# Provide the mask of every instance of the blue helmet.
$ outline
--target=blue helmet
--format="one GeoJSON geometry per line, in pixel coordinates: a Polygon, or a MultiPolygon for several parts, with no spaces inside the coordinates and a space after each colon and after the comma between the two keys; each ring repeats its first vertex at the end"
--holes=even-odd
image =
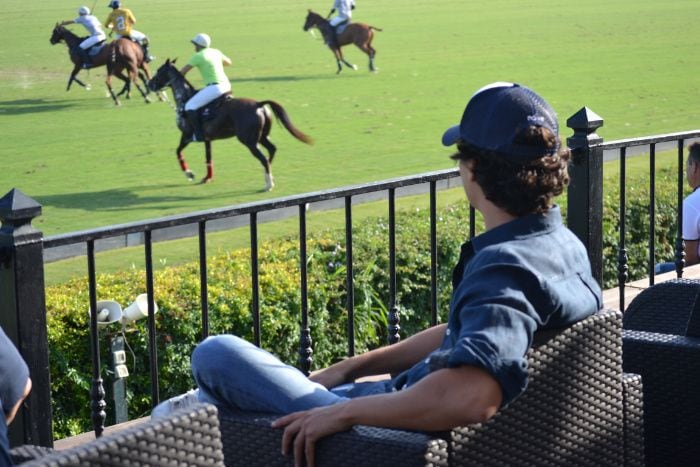
{"type": "Polygon", "coordinates": [[[109,3],[108,7],[115,9],[120,7],[121,6],[121,2],[118,0],[113,0],[109,3]]]}

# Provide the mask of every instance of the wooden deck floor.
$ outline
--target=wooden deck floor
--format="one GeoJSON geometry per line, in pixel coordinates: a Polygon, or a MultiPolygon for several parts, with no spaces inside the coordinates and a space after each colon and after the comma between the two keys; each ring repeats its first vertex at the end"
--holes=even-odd
{"type": "MultiPolygon", "coordinates": [[[[649,287],[649,277],[628,283],[624,286],[624,300],[625,306],[629,305],[630,301],[643,290],[649,287]]],[[[604,290],[603,295],[604,308],[620,310],[620,299],[619,288],[604,290]]],[[[700,279],[700,263],[686,268],[683,270],[683,278],[694,279],[700,279]]],[[[658,283],[677,278],[675,271],[654,276],[654,282],[658,283]]]]}

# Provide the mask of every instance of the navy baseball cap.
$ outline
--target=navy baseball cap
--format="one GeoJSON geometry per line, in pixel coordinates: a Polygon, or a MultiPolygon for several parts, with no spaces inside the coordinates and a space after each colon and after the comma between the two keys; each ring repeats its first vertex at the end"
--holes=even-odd
{"type": "Polygon", "coordinates": [[[494,152],[507,158],[519,162],[525,162],[556,153],[559,149],[558,137],[556,147],[533,146],[516,142],[517,135],[530,126],[548,128],[554,135],[558,136],[558,124],[556,112],[542,97],[527,87],[507,82],[495,82],[481,88],[470,99],[464,111],[460,124],[447,129],[442,138],[443,145],[449,146],[461,141],[476,148],[494,152]]]}

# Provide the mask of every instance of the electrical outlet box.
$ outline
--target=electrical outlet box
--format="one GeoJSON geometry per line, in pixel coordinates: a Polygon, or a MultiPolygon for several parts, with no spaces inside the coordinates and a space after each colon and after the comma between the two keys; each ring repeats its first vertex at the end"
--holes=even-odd
{"type": "Polygon", "coordinates": [[[114,364],[117,365],[122,365],[126,363],[126,356],[125,351],[121,350],[114,352],[114,364]]]}
{"type": "Polygon", "coordinates": [[[116,375],[120,378],[125,378],[129,376],[129,372],[127,367],[123,364],[118,364],[120,365],[116,365],[115,370],[116,375]]]}

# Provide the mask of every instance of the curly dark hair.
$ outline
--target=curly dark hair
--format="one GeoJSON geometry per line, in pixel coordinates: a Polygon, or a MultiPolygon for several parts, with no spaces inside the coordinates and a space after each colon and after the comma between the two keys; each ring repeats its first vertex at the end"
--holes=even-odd
{"type": "Polygon", "coordinates": [[[688,146],[688,152],[689,158],[693,159],[696,163],[700,163],[700,142],[696,141],[697,142],[694,142],[688,146]]]}
{"type": "MultiPolygon", "coordinates": [[[[533,213],[545,213],[553,204],[553,198],[561,194],[569,182],[568,167],[570,152],[568,148],[560,148],[554,155],[546,155],[523,164],[511,160],[506,156],[492,151],[484,150],[464,143],[457,142],[458,152],[450,157],[455,160],[473,161],[472,172],[487,199],[510,214],[518,217],[533,213]]],[[[518,135],[515,142],[549,149],[557,147],[559,137],[546,128],[531,126],[518,135]]]]}

